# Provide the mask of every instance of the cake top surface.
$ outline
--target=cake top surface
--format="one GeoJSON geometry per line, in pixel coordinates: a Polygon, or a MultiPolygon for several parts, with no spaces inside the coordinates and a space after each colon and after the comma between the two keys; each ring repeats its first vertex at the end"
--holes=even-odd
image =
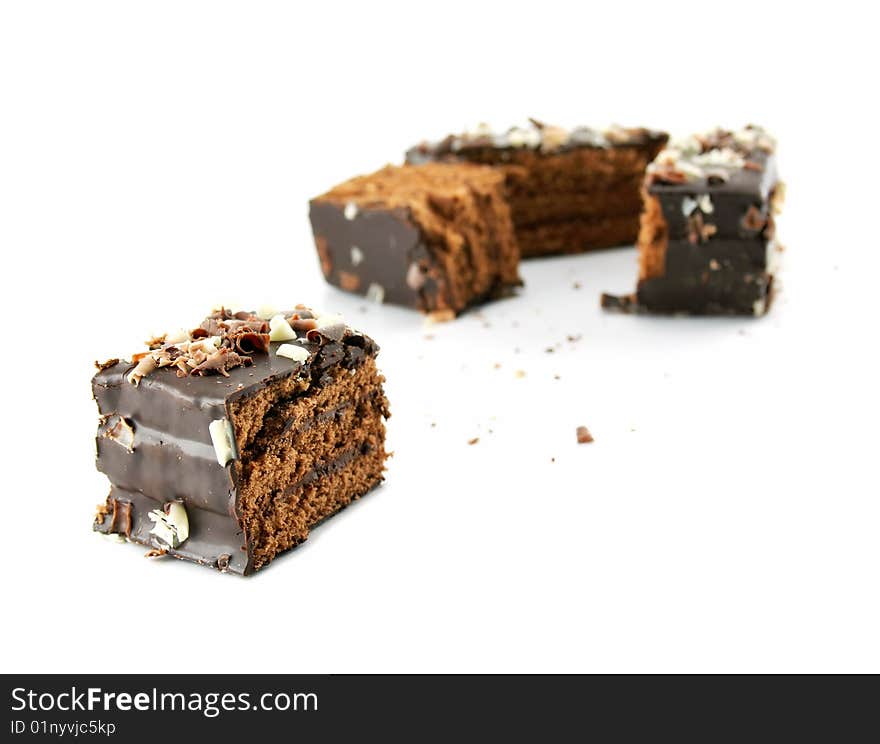
{"type": "Polygon", "coordinates": [[[749,125],[739,130],[727,130],[719,128],[679,139],[672,139],[647,168],[646,182],[651,192],[699,187],[725,191],[766,191],[775,179],[774,157],[776,146],[776,140],[762,128],[755,125],[749,125]]]}
{"type": "Polygon", "coordinates": [[[665,141],[665,133],[644,128],[628,128],[617,126],[598,128],[580,126],[570,129],[530,119],[528,126],[514,126],[504,132],[495,132],[485,124],[481,124],[474,130],[448,136],[437,142],[423,141],[406,152],[407,162],[418,163],[447,158],[466,157],[469,152],[489,149],[500,150],[530,150],[547,155],[580,148],[608,148],[645,145],[652,142],[665,141]]]}
{"type": "Polygon", "coordinates": [[[257,312],[216,309],[194,329],[181,328],[146,340],[147,349],[132,355],[130,360],[112,359],[95,365],[99,368],[93,382],[99,385],[121,384],[164,388],[178,395],[214,403],[233,399],[265,385],[274,379],[295,374],[318,381],[329,368],[342,364],[350,365],[366,355],[374,355],[379,349],[369,337],[347,326],[341,316],[321,313],[301,305],[287,312],[264,308],[257,312]]]}
{"type": "Polygon", "coordinates": [[[338,185],[317,199],[317,200],[351,204],[361,207],[379,206],[392,207],[404,207],[423,202],[429,198],[451,197],[463,194],[469,187],[481,190],[499,188],[503,183],[503,176],[491,167],[467,163],[424,163],[426,164],[397,166],[388,165],[373,173],[355,177],[338,185]]]}

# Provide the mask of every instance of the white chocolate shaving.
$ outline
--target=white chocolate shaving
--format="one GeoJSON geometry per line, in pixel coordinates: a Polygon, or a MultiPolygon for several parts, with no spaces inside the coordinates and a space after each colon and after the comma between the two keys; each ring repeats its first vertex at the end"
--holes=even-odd
{"type": "Polygon", "coordinates": [[[213,420],[209,426],[209,431],[218,463],[224,468],[231,461],[235,459],[235,451],[234,436],[230,422],[226,418],[213,420]]]}
{"type": "Polygon", "coordinates": [[[348,202],[344,208],[344,215],[345,219],[350,221],[355,219],[357,217],[359,210],[357,204],[354,202],[348,202]]]}
{"type": "Polygon", "coordinates": [[[295,362],[304,362],[311,356],[307,350],[300,346],[292,344],[282,344],[276,351],[277,356],[285,357],[290,359],[295,362]]]}
{"type": "Polygon", "coordinates": [[[138,386],[141,379],[148,375],[158,367],[158,363],[153,356],[149,354],[141,359],[135,367],[129,374],[127,378],[128,382],[136,386],[138,386]]]}
{"type": "Polygon", "coordinates": [[[155,524],[150,531],[159,541],[172,548],[176,548],[187,539],[189,534],[188,517],[184,505],[180,502],[175,501],[165,504],[165,511],[157,509],[149,512],[148,516],[155,524]]]}
{"type": "Polygon", "coordinates": [[[269,322],[270,330],[270,342],[276,342],[287,341],[296,339],[297,335],[283,315],[277,314],[271,318],[269,322]]]}

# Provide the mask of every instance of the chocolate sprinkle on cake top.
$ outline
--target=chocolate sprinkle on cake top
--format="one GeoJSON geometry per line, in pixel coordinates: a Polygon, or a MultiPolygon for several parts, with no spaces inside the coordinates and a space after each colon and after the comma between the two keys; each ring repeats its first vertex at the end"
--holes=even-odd
{"type": "Polygon", "coordinates": [[[406,154],[407,161],[414,164],[441,159],[445,156],[456,157],[470,150],[490,149],[507,150],[528,149],[547,154],[557,153],[584,147],[606,148],[644,144],[665,135],[645,128],[626,128],[614,125],[603,129],[580,126],[570,129],[544,123],[531,118],[527,127],[514,126],[502,133],[497,133],[485,124],[480,124],[475,130],[456,135],[450,135],[435,143],[424,141],[409,150],[406,154]]]}
{"type": "MultiPolygon", "coordinates": [[[[174,368],[178,377],[213,375],[229,376],[229,370],[242,366],[251,366],[254,354],[269,354],[271,342],[295,341],[305,344],[313,343],[324,337],[338,342],[346,328],[338,315],[321,316],[304,306],[297,306],[293,311],[269,315],[243,311],[234,312],[221,307],[205,318],[199,326],[189,331],[181,329],[149,339],[146,343],[148,350],[131,356],[135,366],[127,375],[128,382],[137,386],[142,379],[157,369],[174,368]],[[305,336],[298,337],[296,331],[305,332],[305,336]]],[[[303,349],[301,354],[291,353],[282,354],[298,361],[309,353],[303,349]]]]}
{"type": "Polygon", "coordinates": [[[705,182],[718,184],[728,182],[734,172],[746,170],[762,172],[767,157],[775,152],[776,142],[762,127],[749,125],[742,129],[733,131],[717,128],[708,132],[670,141],[647,168],[647,181],[649,186],[657,183],[668,184],[680,184],[705,182]]]}

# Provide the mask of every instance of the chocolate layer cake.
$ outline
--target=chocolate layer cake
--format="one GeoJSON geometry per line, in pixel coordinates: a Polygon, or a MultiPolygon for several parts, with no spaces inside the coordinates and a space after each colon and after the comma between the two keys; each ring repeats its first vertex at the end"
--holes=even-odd
{"type": "Polygon", "coordinates": [[[431,164],[423,166],[388,166],[375,173],[351,179],[310,202],[310,218],[323,273],[331,284],[377,301],[413,307],[429,314],[456,315],[469,306],[504,294],[521,283],[518,274],[519,256],[508,208],[503,196],[503,176],[491,168],[467,164],[431,164]]]}
{"type": "Polygon", "coordinates": [[[249,574],[307,538],[309,530],[382,482],[385,458],[384,439],[388,406],[374,359],[379,349],[369,337],[344,325],[339,316],[321,316],[302,306],[264,318],[252,313],[214,312],[192,331],[181,330],[149,341],[149,350],[132,356],[132,361],[111,360],[101,365],[91,384],[101,417],[97,435],[97,467],[110,478],[111,490],[105,504],[99,506],[93,529],[152,547],[152,554],[166,554],[238,574],[249,574]]]}
{"type": "Polygon", "coordinates": [[[648,169],[643,190],[644,205],[638,242],[640,274],[636,296],[603,296],[603,306],[610,309],[639,310],[663,313],[764,315],[772,297],[774,248],[774,215],[781,205],[783,190],[777,176],[774,139],[757,126],[750,126],[738,131],[716,130],[675,142],[660,153],[648,169]]]}
{"type": "Polygon", "coordinates": [[[665,134],[644,129],[611,128],[603,131],[580,126],[570,131],[533,120],[529,128],[513,128],[502,134],[495,134],[483,126],[475,132],[449,136],[436,143],[423,142],[405,153],[408,163],[441,162],[471,162],[491,165],[503,173],[520,251],[523,257],[582,252],[593,249],[633,243],[638,233],[641,185],[646,167],[667,141],[665,134]]]}

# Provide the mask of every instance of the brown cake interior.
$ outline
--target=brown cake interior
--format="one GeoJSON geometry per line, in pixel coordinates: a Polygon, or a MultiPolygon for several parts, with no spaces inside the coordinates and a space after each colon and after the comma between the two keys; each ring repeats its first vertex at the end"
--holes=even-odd
{"type": "Polygon", "coordinates": [[[659,199],[643,190],[644,209],[641,215],[638,239],[639,265],[639,280],[644,280],[659,277],[665,273],[665,260],[668,241],[668,228],[659,199]]]}
{"type": "Polygon", "coordinates": [[[549,154],[529,148],[502,151],[504,160],[499,163],[499,151],[492,148],[478,149],[466,155],[471,161],[494,164],[506,173],[507,192],[520,250],[523,257],[579,252],[635,242],[638,232],[641,206],[640,187],[646,167],[662,146],[664,140],[660,138],[643,143],[610,147],[583,147],[549,154]]]}
{"type": "Polygon", "coordinates": [[[425,300],[431,304],[423,309],[430,311],[452,310],[456,313],[481,300],[498,295],[521,283],[518,274],[519,251],[513,231],[509,208],[504,195],[504,174],[494,169],[466,163],[431,163],[417,166],[387,167],[375,173],[350,180],[322,196],[320,200],[342,204],[354,202],[362,209],[405,209],[421,230],[430,259],[420,268],[437,283],[440,291],[425,300]]]}
{"type": "Polygon", "coordinates": [[[338,367],[331,371],[332,379],[314,389],[299,378],[287,378],[270,385],[253,395],[228,404],[239,454],[235,475],[239,484],[238,515],[251,546],[254,568],[261,568],[278,553],[294,546],[306,539],[311,528],[346,506],[383,480],[385,458],[383,417],[388,417],[388,404],[381,387],[384,378],[377,371],[374,360],[368,357],[361,365],[351,370],[338,367]]]}

